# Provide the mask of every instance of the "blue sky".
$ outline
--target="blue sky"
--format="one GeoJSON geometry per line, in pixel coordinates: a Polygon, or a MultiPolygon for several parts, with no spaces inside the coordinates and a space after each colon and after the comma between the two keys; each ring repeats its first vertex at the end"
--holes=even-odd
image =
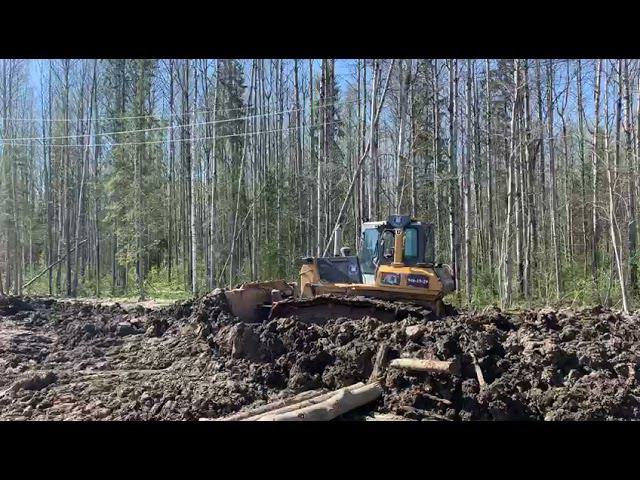
{"type": "MultiPolygon", "coordinates": [[[[594,62],[584,59],[582,68],[583,72],[583,94],[585,102],[585,108],[587,117],[593,115],[594,106],[593,95],[594,62]]],[[[336,78],[342,92],[345,93],[348,85],[354,82],[353,72],[356,60],[350,59],[336,59],[336,78]]],[[[34,91],[36,100],[36,107],[39,112],[40,82],[40,63],[47,60],[29,60],[28,65],[28,70],[30,75],[31,85],[34,91]]],[[[563,66],[559,66],[556,70],[556,80],[558,89],[563,88],[559,85],[566,83],[566,70],[563,66]]],[[[576,93],[575,82],[570,86],[571,97],[569,106],[570,116],[574,116],[574,112],[571,105],[575,99],[576,93]]],[[[314,72],[318,72],[321,64],[320,58],[313,61],[314,65],[314,72]]],[[[308,70],[308,60],[304,58],[304,73],[307,74],[308,70]]],[[[532,79],[535,79],[535,72],[533,64],[530,64],[532,79]]]]}

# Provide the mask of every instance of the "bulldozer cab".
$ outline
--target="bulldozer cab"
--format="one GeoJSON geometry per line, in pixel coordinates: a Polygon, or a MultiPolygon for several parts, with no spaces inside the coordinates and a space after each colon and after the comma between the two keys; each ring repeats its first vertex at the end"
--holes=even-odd
{"type": "Polygon", "coordinates": [[[433,223],[413,221],[407,216],[391,216],[387,222],[367,222],[362,225],[362,246],[359,257],[363,280],[364,284],[374,284],[376,269],[380,265],[394,264],[396,244],[396,236],[403,232],[401,263],[406,266],[430,266],[435,263],[434,254],[434,228],[433,223]]]}

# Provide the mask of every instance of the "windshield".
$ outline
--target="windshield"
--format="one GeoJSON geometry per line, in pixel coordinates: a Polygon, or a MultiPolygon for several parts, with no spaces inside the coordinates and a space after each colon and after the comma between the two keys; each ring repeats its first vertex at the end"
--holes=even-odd
{"type": "Polygon", "coordinates": [[[404,259],[410,262],[413,261],[413,262],[417,261],[418,253],[418,233],[417,229],[413,228],[408,228],[405,230],[404,249],[404,259]]]}
{"type": "Polygon", "coordinates": [[[363,237],[362,248],[360,256],[360,266],[363,274],[374,274],[376,269],[372,259],[376,254],[377,243],[378,239],[378,230],[374,228],[364,230],[363,237]]]}

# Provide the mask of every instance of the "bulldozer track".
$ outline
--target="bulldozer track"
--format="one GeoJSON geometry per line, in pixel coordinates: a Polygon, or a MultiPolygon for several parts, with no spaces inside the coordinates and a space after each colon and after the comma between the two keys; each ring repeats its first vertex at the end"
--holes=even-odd
{"type": "Polygon", "coordinates": [[[270,315],[270,319],[294,316],[307,323],[323,324],[331,318],[341,318],[358,319],[368,316],[386,322],[391,322],[401,320],[411,316],[416,318],[429,320],[437,317],[430,306],[413,303],[397,301],[386,301],[378,299],[359,296],[345,296],[330,294],[326,294],[304,299],[289,298],[276,303],[273,307],[270,315]]]}

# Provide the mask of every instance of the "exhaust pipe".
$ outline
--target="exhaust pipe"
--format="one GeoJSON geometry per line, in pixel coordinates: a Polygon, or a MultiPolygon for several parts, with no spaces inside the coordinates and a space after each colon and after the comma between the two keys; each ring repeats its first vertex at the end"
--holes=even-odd
{"type": "Polygon", "coordinates": [[[342,229],[341,225],[335,230],[334,239],[334,251],[333,255],[336,256],[340,256],[340,252],[342,241],[342,229]]]}

